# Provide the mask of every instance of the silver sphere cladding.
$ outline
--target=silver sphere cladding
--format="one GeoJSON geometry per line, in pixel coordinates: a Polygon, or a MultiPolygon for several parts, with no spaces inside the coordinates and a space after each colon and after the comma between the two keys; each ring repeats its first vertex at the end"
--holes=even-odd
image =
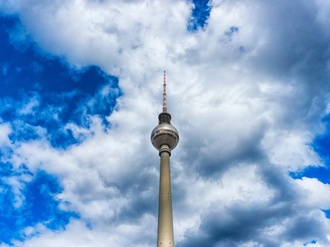
{"type": "Polygon", "coordinates": [[[154,128],[151,134],[151,141],[154,147],[158,150],[159,150],[161,146],[165,144],[169,146],[172,151],[177,145],[179,141],[179,136],[178,132],[175,128],[175,127],[170,124],[166,123],[162,123],[160,124],[154,128]]]}

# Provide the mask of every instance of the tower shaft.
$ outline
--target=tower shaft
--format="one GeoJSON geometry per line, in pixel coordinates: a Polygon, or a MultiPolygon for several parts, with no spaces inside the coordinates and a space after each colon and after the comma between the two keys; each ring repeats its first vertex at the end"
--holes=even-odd
{"type": "Polygon", "coordinates": [[[174,245],[173,223],[172,208],[171,182],[170,169],[170,156],[171,150],[168,145],[164,144],[161,147],[159,151],[160,157],[160,171],[159,194],[159,198],[158,221],[158,228],[157,247],[173,247],[174,245]]]}

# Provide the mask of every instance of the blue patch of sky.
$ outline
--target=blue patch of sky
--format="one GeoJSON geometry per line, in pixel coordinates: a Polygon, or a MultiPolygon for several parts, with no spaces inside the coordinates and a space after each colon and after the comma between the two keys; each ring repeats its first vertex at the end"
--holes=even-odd
{"type": "Polygon", "coordinates": [[[68,223],[69,217],[77,217],[77,215],[71,212],[67,212],[59,210],[59,201],[53,199],[56,194],[60,194],[62,190],[59,185],[57,178],[50,175],[44,172],[40,171],[35,177],[33,181],[26,186],[24,193],[26,198],[24,206],[25,215],[24,222],[31,224],[35,224],[39,222],[47,222],[46,226],[51,229],[57,229],[62,226],[68,223]]]}
{"type": "Polygon", "coordinates": [[[16,27],[21,25],[18,17],[8,16],[0,16],[0,42],[1,46],[0,55],[0,117],[3,122],[12,122],[14,130],[11,136],[12,141],[29,140],[38,138],[39,134],[36,127],[44,128],[47,132],[50,143],[55,147],[65,148],[83,140],[75,138],[69,130],[62,128],[68,123],[73,123],[82,127],[89,128],[89,115],[98,115],[106,128],[110,126],[106,118],[114,109],[117,99],[122,94],[119,87],[117,78],[107,74],[98,67],[92,65],[83,69],[70,68],[62,59],[46,54],[41,54],[36,46],[32,41],[20,44],[14,41],[12,37],[20,36],[14,32],[19,32],[23,29],[16,27]],[[106,86],[110,88],[109,93],[105,95],[99,93],[106,86]],[[24,105],[29,106],[25,112],[19,111],[24,105]]]}
{"type": "Polygon", "coordinates": [[[327,114],[322,120],[325,125],[326,129],[324,133],[321,135],[316,137],[312,145],[314,149],[320,156],[324,161],[326,165],[326,167],[330,168],[330,114],[327,114]]]}
{"type": "Polygon", "coordinates": [[[36,224],[41,223],[51,230],[59,230],[64,229],[64,227],[72,217],[78,218],[79,216],[72,212],[63,211],[59,209],[60,201],[54,198],[58,194],[62,192],[57,178],[41,171],[36,174],[31,182],[25,184],[21,190],[23,197],[23,203],[20,207],[15,206],[15,195],[12,190],[12,186],[5,180],[14,175],[18,176],[23,173],[29,173],[29,171],[23,167],[21,167],[20,171],[13,172],[11,165],[2,163],[0,171],[1,176],[0,183],[1,192],[0,197],[1,206],[0,209],[0,226],[1,232],[0,237],[0,241],[11,245],[13,240],[24,240],[25,237],[33,237],[31,236],[26,236],[22,233],[22,229],[35,226],[36,224]]]}
{"type": "Polygon", "coordinates": [[[200,29],[202,29],[206,28],[208,19],[210,15],[211,9],[211,5],[209,0],[190,0],[193,4],[192,13],[191,12],[191,17],[188,21],[188,30],[192,32],[197,31],[200,29]]]}
{"type": "MultiPolygon", "coordinates": [[[[41,52],[31,40],[13,40],[23,28],[18,18],[14,16],[4,16],[0,15],[0,123],[8,123],[13,130],[10,136],[11,143],[23,141],[28,141],[40,138],[40,130],[46,132],[46,136],[51,144],[57,148],[65,148],[83,140],[63,128],[67,123],[72,123],[84,128],[88,128],[90,123],[89,116],[96,115],[101,118],[105,128],[111,127],[106,118],[115,108],[117,98],[122,94],[119,87],[117,78],[107,74],[98,67],[92,65],[83,69],[70,68],[62,59],[41,52]],[[107,93],[100,93],[104,88],[108,88],[107,93]]],[[[0,242],[10,244],[13,239],[23,239],[27,237],[21,232],[24,228],[41,223],[50,229],[62,230],[72,217],[79,217],[73,212],[62,211],[59,206],[61,202],[55,198],[62,190],[56,177],[41,171],[33,175],[24,164],[15,169],[11,164],[3,161],[11,156],[13,151],[8,146],[0,149],[0,242]],[[17,189],[22,197],[22,205],[17,206],[17,189]],[[9,182],[15,178],[21,185],[14,185],[9,182]],[[24,180],[23,177],[29,177],[30,181],[24,180]]]]}
{"type": "MultiPolygon", "coordinates": [[[[320,157],[321,157],[325,164],[324,166],[310,166],[301,171],[295,172],[290,172],[289,174],[292,178],[296,179],[300,179],[304,177],[317,179],[323,183],[330,184],[330,114],[323,117],[323,121],[326,127],[326,131],[321,135],[317,136],[314,140],[312,144],[313,149],[317,152],[320,157]]],[[[330,209],[322,209],[326,217],[330,219],[330,209]]]]}
{"type": "Polygon", "coordinates": [[[293,178],[298,179],[300,179],[304,177],[312,178],[316,178],[320,181],[324,183],[330,184],[330,171],[328,167],[320,167],[310,166],[299,172],[290,172],[290,176],[293,178]]]}
{"type": "Polygon", "coordinates": [[[330,219],[330,209],[326,209],[328,210],[321,210],[324,212],[326,217],[330,219]]]}
{"type": "Polygon", "coordinates": [[[312,240],[312,241],[306,243],[302,246],[306,246],[311,244],[315,244],[318,242],[316,240],[312,240]]]}
{"type": "Polygon", "coordinates": [[[290,176],[296,179],[300,179],[303,177],[313,178],[317,178],[320,181],[327,184],[330,184],[330,114],[324,117],[322,121],[325,125],[326,129],[324,133],[321,135],[317,136],[314,140],[312,144],[312,146],[315,152],[321,157],[325,164],[324,166],[310,166],[301,171],[297,172],[292,172],[291,171],[290,176]]]}

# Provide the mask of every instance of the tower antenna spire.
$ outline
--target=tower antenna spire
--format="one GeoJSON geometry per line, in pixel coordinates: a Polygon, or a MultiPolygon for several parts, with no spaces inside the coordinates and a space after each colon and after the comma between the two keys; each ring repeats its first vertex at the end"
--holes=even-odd
{"type": "Polygon", "coordinates": [[[167,112],[167,104],[166,99],[167,101],[166,97],[167,99],[166,88],[166,72],[164,69],[164,76],[163,91],[163,112],[167,112]]]}

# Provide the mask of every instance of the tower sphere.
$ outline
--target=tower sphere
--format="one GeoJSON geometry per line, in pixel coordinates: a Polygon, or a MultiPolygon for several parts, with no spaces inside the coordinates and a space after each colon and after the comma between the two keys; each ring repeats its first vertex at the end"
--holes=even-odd
{"type": "Polygon", "coordinates": [[[154,128],[151,134],[151,141],[154,147],[158,150],[159,150],[161,146],[165,144],[169,146],[172,151],[175,147],[176,147],[179,140],[179,136],[177,130],[170,124],[166,123],[162,123],[160,124],[154,128]]]}
{"type": "Polygon", "coordinates": [[[163,144],[168,145],[171,150],[173,150],[177,145],[179,141],[179,136],[178,132],[174,126],[170,124],[170,119],[171,117],[169,113],[165,112],[164,112],[159,115],[159,123],[153,130],[151,134],[151,141],[154,147],[158,150],[160,149],[163,144]]]}

